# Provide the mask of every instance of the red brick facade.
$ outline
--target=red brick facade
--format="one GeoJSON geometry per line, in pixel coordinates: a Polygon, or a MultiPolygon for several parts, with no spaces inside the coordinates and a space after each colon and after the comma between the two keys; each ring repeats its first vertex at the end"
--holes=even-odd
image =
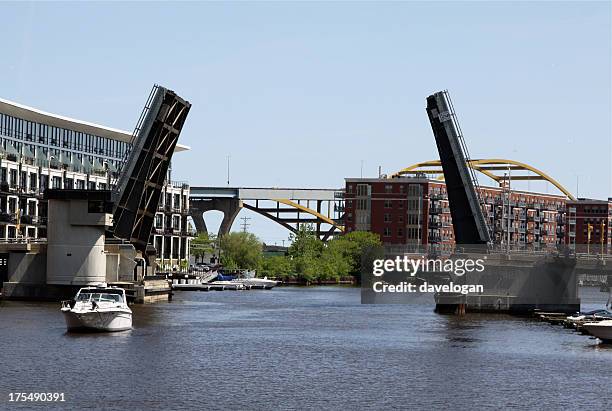
{"type": "MultiPolygon", "coordinates": [[[[345,225],[347,232],[358,230],[370,231],[378,234],[385,245],[398,245],[437,244],[442,248],[450,247],[455,242],[445,184],[439,181],[416,177],[402,177],[391,179],[384,178],[370,179],[346,179],[345,206],[345,225]]],[[[604,242],[610,249],[610,219],[612,211],[612,201],[582,200],[570,203],[564,196],[520,191],[510,191],[497,187],[480,187],[480,194],[483,201],[485,218],[490,228],[494,244],[511,244],[535,249],[562,244],[587,244],[587,223],[593,224],[591,243],[599,244],[601,223],[605,222],[604,242]],[[510,219],[506,218],[510,209],[510,219]],[[573,217],[568,216],[570,209],[573,217]]]]}

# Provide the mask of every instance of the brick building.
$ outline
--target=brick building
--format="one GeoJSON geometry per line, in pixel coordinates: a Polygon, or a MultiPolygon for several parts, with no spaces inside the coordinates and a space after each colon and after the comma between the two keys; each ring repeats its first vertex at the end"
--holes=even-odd
{"type": "Polygon", "coordinates": [[[576,201],[567,201],[567,219],[566,223],[567,227],[565,241],[570,247],[582,252],[600,253],[603,245],[604,252],[612,252],[611,239],[612,197],[607,200],[597,200],[581,198],[576,201]],[[591,232],[589,236],[589,228],[591,232]]]}
{"type": "MultiPolygon", "coordinates": [[[[445,183],[422,176],[391,178],[347,178],[345,189],[345,226],[347,232],[356,230],[371,231],[379,234],[383,243],[388,246],[406,246],[433,245],[440,249],[450,249],[455,242],[445,183]]],[[[610,249],[610,220],[612,209],[612,201],[582,200],[571,202],[563,195],[547,194],[505,189],[500,187],[480,187],[480,195],[484,204],[483,212],[491,232],[491,236],[495,244],[510,244],[514,247],[536,250],[561,244],[587,244],[587,224],[593,224],[591,243],[600,238],[601,222],[605,223],[604,241],[606,250],[610,249]]]]}

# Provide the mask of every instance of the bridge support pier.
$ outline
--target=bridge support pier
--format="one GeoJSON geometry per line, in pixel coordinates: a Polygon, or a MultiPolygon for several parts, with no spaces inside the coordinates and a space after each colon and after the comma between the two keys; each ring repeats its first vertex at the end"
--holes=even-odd
{"type": "MultiPolygon", "coordinates": [[[[198,208],[192,208],[191,210],[192,218],[196,227],[197,234],[202,233],[207,233],[208,231],[203,215],[203,211],[198,208]]],[[[192,204],[194,203],[192,200],[192,204]]]]}
{"type": "Polygon", "coordinates": [[[224,216],[217,234],[219,237],[230,232],[231,227],[242,207],[242,201],[235,198],[211,198],[213,199],[191,200],[192,214],[198,232],[202,232],[206,230],[206,225],[204,221],[203,214],[208,211],[214,210],[223,212],[224,216]]]}

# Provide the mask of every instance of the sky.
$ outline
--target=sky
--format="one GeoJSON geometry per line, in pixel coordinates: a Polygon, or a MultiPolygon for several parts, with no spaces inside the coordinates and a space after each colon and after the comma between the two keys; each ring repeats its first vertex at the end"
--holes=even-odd
{"type": "MultiPolygon", "coordinates": [[[[192,150],[175,154],[171,178],[195,185],[218,186],[227,185],[227,156],[230,156],[230,186],[342,188],[346,177],[366,177],[376,177],[379,166],[389,174],[409,165],[438,157],[425,111],[425,98],[433,92],[449,89],[472,158],[502,157],[523,161],[545,171],[581,197],[602,198],[612,197],[612,39],[611,2],[459,2],[213,2],[0,3],[2,50],[0,64],[0,97],[55,113],[131,131],[154,82],[174,90],[193,104],[180,140],[192,150]]],[[[251,217],[249,229],[269,244],[285,241],[289,234],[283,227],[244,209],[238,217],[251,217]]],[[[205,216],[211,232],[219,225],[220,213],[205,216]]],[[[554,192],[552,188],[531,183],[531,189],[554,192]]]]}

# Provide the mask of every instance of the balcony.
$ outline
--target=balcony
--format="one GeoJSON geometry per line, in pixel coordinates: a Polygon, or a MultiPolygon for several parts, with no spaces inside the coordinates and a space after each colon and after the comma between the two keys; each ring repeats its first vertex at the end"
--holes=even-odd
{"type": "Polygon", "coordinates": [[[446,200],[449,198],[445,195],[441,194],[434,194],[430,195],[430,200],[435,201],[446,200]]]}
{"type": "Polygon", "coordinates": [[[23,224],[36,224],[37,222],[37,217],[32,215],[22,215],[20,218],[20,222],[23,224]]]}
{"type": "Polygon", "coordinates": [[[430,206],[429,213],[432,214],[438,214],[442,213],[442,207],[436,206],[432,206],[431,208],[430,206]]]}
{"type": "Polygon", "coordinates": [[[430,221],[429,224],[429,228],[434,229],[436,229],[442,227],[442,223],[439,221],[430,221]]]}
{"type": "Polygon", "coordinates": [[[15,218],[14,214],[7,213],[5,212],[1,212],[0,215],[0,222],[10,223],[14,223],[15,222],[15,218]]]}

